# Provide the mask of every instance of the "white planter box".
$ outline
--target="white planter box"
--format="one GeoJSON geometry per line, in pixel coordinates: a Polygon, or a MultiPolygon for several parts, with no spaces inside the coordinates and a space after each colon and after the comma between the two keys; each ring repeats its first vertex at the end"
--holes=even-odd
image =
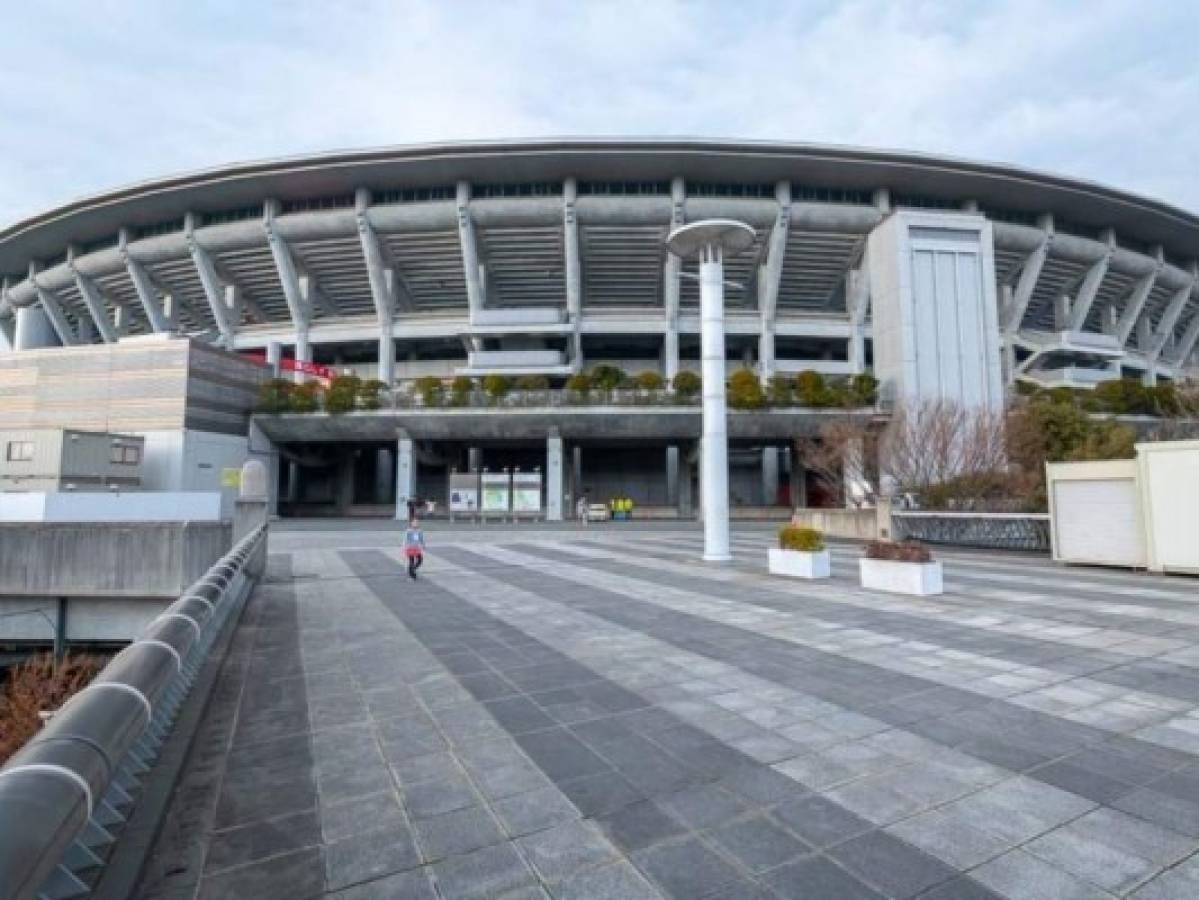
{"type": "Polygon", "coordinates": [[[863,558],[859,560],[861,587],[890,592],[922,596],[938,595],[943,593],[942,572],[942,564],[938,561],[923,563],[908,562],[863,558]]]}
{"type": "Polygon", "coordinates": [[[829,550],[811,552],[776,549],[768,549],[768,566],[770,574],[807,579],[818,579],[830,577],[831,567],[829,550]]]}

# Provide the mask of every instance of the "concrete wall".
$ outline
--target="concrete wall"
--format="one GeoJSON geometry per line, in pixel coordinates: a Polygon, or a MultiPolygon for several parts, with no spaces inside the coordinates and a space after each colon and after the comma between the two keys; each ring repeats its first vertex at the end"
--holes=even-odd
{"type": "Polygon", "coordinates": [[[827,537],[859,540],[874,540],[878,538],[878,515],[875,509],[804,509],[795,510],[794,515],[799,526],[820,529],[827,537]]]}
{"type": "MultiPolygon", "coordinates": [[[[70,597],[67,602],[67,619],[65,635],[68,642],[124,642],[134,640],[154,618],[173,602],[173,598],[106,598],[70,597]]],[[[0,639],[15,642],[50,643],[55,635],[59,605],[57,598],[13,598],[0,596],[0,639]]]]}
{"type": "Polygon", "coordinates": [[[143,474],[143,490],[154,491],[216,492],[221,495],[221,515],[226,518],[231,515],[238,487],[223,482],[224,470],[239,469],[250,458],[257,458],[270,468],[270,448],[265,445],[252,454],[247,437],[189,430],[143,432],[146,441],[143,474]]]}
{"type": "Polygon", "coordinates": [[[214,492],[135,492],[114,494],[93,492],[68,493],[54,492],[37,492],[0,494],[0,522],[116,523],[177,522],[219,522],[222,518],[221,494],[214,492]]]}
{"type": "MultiPolygon", "coordinates": [[[[231,525],[223,522],[171,523],[80,524],[50,523],[0,523],[0,596],[15,598],[42,596],[107,596],[131,598],[161,597],[175,598],[230,547],[231,525]]],[[[0,637],[4,627],[0,619],[0,637]]]]}

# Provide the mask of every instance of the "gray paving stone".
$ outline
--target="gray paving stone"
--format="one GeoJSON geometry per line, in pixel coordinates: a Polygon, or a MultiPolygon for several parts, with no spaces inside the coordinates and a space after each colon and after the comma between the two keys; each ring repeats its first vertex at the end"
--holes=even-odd
{"type": "Polygon", "coordinates": [[[199,900],[241,900],[246,897],[279,898],[320,896],[325,888],[325,869],[321,849],[309,848],[218,873],[204,878],[197,896],[199,900]]]}
{"type": "Polygon", "coordinates": [[[433,862],[451,856],[464,854],[502,841],[506,838],[499,824],[484,807],[475,806],[416,821],[414,826],[420,845],[421,852],[426,862],[433,862]]]}
{"type": "Polygon", "coordinates": [[[553,887],[554,900],[659,900],[663,896],[629,863],[623,861],[577,872],[553,887]]]}
{"type": "Polygon", "coordinates": [[[873,824],[823,797],[809,796],[788,801],[773,808],[773,816],[810,845],[819,848],[825,848],[862,834],[873,829],[873,824]]]}
{"type": "Polygon", "coordinates": [[[684,825],[693,830],[703,830],[717,826],[746,812],[750,807],[746,801],[714,784],[702,784],[656,799],[657,804],[684,825]]]}
{"type": "Polygon", "coordinates": [[[479,797],[465,778],[427,780],[406,787],[402,790],[405,808],[414,820],[431,817],[476,805],[481,801],[479,797]]]}
{"type": "Polygon", "coordinates": [[[1006,897],[1017,897],[1023,900],[1111,900],[1111,894],[1021,850],[1016,849],[974,870],[971,875],[976,881],[1006,897]]]}
{"type": "Polygon", "coordinates": [[[560,882],[580,869],[593,867],[616,859],[617,855],[613,847],[593,823],[576,819],[518,839],[517,843],[525,856],[545,881],[549,883],[560,882]]]}
{"type": "Polygon", "coordinates": [[[757,874],[784,864],[810,851],[811,848],[763,814],[748,818],[731,821],[709,832],[710,838],[753,873],[757,874]]]}
{"type": "Polygon", "coordinates": [[[542,830],[579,817],[580,813],[568,799],[555,787],[548,787],[499,799],[493,802],[493,808],[510,835],[519,836],[542,830]]]}
{"type": "Polygon", "coordinates": [[[436,900],[436,893],[425,870],[418,869],[387,876],[357,885],[326,895],[337,900],[436,900]]]}
{"type": "Polygon", "coordinates": [[[838,863],[863,880],[875,886],[889,896],[900,898],[913,897],[955,876],[957,871],[893,836],[881,831],[874,831],[835,846],[827,851],[838,863]]]}
{"type": "Polygon", "coordinates": [[[625,853],[643,849],[659,842],[680,836],[688,830],[685,826],[665,812],[653,801],[647,800],[628,805],[598,820],[606,833],[625,853]]]}
{"type": "Polygon", "coordinates": [[[321,833],[318,815],[314,809],[297,814],[256,822],[252,824],[214,833],[205,860],[205,872],[214,872],[311,847],[321,845],[321,833]]]}
{"type": "Polygon", "coordinates": [[[678,843],[660,844],[635,854],[633,859],[641,870],[648,873],[653,880],[670,895],[677,898],[695,898],[718,892],[725,886],[740,881],[741,877],[737,870],[712,849],[693,836],[678,843]]]}
{"type": "Polygon", "coordinates": [[[1025,844],[1022,849],[1086,881],[1097,885],[1113,893],[1120,894],[1157,873],[1159,866],[1153,862],[1104,843],[1089,839],[1064,826],[1025,844]]]}
{"type": "Polygon", "coordinates": [[[808,900],[884,900],[884,896],[823,856],[810,856],[777,868],[763,876],[763,882],[781,898],[804,898],[808,900]]]}
{"type": "Polygon", "coordinates": [[[321,805],[320,822],[325,842],[329,843],[368,831],[405,828],[407,824],[397,794],[392,790],[384,792],[321,805]]]}
{"type": "Polygon", "coordinates": [[[465,855],[452,857],[431,866],[441,895],[446,900],[465,900],[469,898],[498,898],[526,887],[535,887],[537,880],[510,843],[503,843],[481,849],[465,855]]]}
{"type": "Polygon", "coordinates": [[[393,828],[360,834],[329,843],[325,848],[325,869],[328,889],[334,890],[420,866],[420,859],[408,829],[393,828]]]}

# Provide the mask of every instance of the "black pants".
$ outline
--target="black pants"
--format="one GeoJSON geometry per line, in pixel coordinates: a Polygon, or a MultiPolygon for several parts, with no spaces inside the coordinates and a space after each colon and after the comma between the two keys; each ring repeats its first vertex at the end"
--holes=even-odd
{"type": "Polygon", "coordinates": [[[423,562],[423,554],[408,555],[408,575],[414,578],[417,570],[423,562]]]}

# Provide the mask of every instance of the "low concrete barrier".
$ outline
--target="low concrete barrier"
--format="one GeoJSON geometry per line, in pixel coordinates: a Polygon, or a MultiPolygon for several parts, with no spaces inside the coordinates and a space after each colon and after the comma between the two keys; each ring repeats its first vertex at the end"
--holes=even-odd
{"type": "Polygon", "coordinates": [[[1024,550],[1049,553],[1050,547],[1050,516],[1046,514],[927,511],[893,511],[892,520],[896,539],[912,539],[927,543],[987,549],[1024,550]]]}
{"type": "Polygon", "coordinates": [[[878,511],[874,509],[801,508],[794,511],[793,518],[799,526],[821,530],[827,537],[867,541],[879,538],[878,511]]]}
{"type": "Polygon", "coordinates": [[[90,597],[175,598],[227,551],[231,543],[231,525],[227,522],[145,522],[141,523],[0,523],[0,595],[22,598],[72,596],[90,597]]]}
{"type": "Polygon", "coordinates": [[[266,526],[252,530],[147,627],[141,637],[115,657],[88,686],[59,709],[43,730],[0,769],[0,900],[82,896],[89,892],[79,873],[101,867],[135,803],[141,778],[155,762],[209,650],[243,602],[264,564],[266,526]]]}

